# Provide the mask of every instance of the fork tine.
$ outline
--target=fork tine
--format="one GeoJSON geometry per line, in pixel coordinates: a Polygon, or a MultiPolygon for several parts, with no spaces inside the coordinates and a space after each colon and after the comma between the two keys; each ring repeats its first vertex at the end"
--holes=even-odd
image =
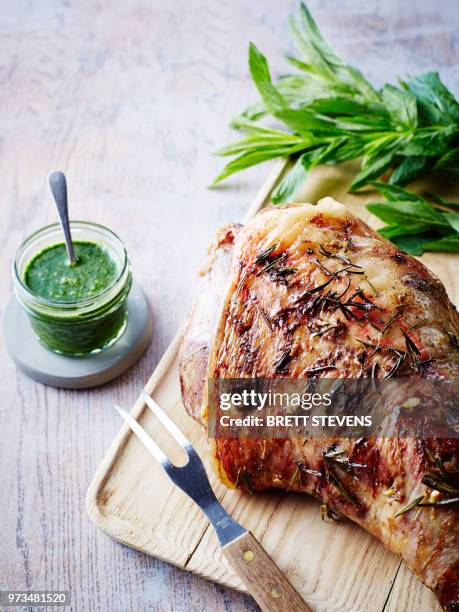
{"type": "Polygon", "coordinates": [[[116,405],[114,406],[120,415],[127,423],[132,430],[137,436],[147,449],[160,464],[166,469],[172,466],[171,462],[161,449],[131,415],[123,409],[116,405]]]}
{"type": "Polygon", "coordinates": [[[140,425],[130,414],[117,406],[115,407],[119,413],[153,456],[162,466],[171,480],[198,505],[212,523],[222,547],[248,532],[233,519],[220,504],[212,488],[204,466],[198,454],[186,438],[148,394],[142,393],[145,401],[154,414],[171,434],[188,455],[188,461],[182,468],[174,465],[140,425]]]}
{"type": "Polygon", "coordinates": [[[147,405],[174,438],[179,445],[189,454],[191,447],[191,443],[183,434],[175,424],[152,398],[149,394],[144,391],[143,390],[142,395],[147,405]]]}

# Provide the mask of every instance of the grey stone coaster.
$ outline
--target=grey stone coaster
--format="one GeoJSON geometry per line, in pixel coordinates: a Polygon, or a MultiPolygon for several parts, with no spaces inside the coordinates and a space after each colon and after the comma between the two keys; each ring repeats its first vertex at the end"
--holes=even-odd
{"type": "Polygon", "coordinates": [[[108,349],[90,357],[72,357],[59,355],[45,348],[37,339],[30,324],[28,317],[14,296],[10,300],[5,313],[3,323],[7,349],[19,369],[30,377],[44,384],[61,388],[78,389],[91,387],[105,383],[115,378],[132,366],[145,351],[150,341],[152,333],[152,321],[151,312],[145,295],[139,285],[134,281],[128,299],[128,320],[126,328],[120,339],[108,349]]]}

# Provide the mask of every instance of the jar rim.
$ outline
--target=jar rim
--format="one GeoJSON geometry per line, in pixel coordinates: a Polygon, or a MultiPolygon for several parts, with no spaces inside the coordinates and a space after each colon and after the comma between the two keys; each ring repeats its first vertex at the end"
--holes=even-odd
{"type": "Polygon", "coordinates": [[[71,228],[77,226],[94,230],[99,233],[104,234],[118,242],[122,250],[122,260],[119,272],[114,280],[106,287],[101,291],[91,296],[70,301],[61,301],[48,299],[33,292],[30,289],[23,280],[19,272],[19,258],[23,250],[34,242],[38,237],[45,236],[49,232],[61,228],[60,223],[55,223],[44,226],[40,228],[28,236],[18,247],[13,264],[13,275],[14,279],[19,285],[23,291],[40,305],[63,309],[61,308],[83,307],[92,304],[95,299],[99,299],[105,295],[110,293],[117,284],[124,276],[129,263],[127,252],[124,244],[117,234],[107,227],[101,224],[85,221],[74,220],[69,222],[71,228]]]}

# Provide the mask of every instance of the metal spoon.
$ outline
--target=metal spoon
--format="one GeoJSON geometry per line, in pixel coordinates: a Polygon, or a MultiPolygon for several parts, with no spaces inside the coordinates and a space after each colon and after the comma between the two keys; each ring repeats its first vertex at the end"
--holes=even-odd
{"type": "Polygon", "coordinates": [[[77,259],[74,252],[74,248],[71,236],[68,214],[68,204],[66,179],[64,173],[60,171],[53,171],[48,174],[48,180],[49,186],[54,198],[59,215],[61,224],[64,234],[67,252],[70,266],[76,265],[77,259]]]}

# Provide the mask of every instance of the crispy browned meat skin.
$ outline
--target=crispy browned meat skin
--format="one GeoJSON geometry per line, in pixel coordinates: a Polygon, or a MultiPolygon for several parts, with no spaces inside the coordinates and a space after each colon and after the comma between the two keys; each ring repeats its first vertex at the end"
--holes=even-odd
{"type": "MultiPolygon", "coordinates": [[[[181,358],[182,391],[187,409],[198,421],[207,422],[207,408],[203,391],[206,377],[282,377],[302,378],[314,376],[366,377],[377,361],[376,376],[399,375],[422,376],[429,381],[459,379],[459,357],[456,338],[459,333],[459,319],[441,283],[418,261],[405,255],[338,204],[328,198],[317,205],[292,205],[264,211],[236,234],[234,248],[229,247],[235,234],[226,232],[216,245],[216,263],[207,276],[207,289],[212,288],[212,310],[205,311],[203,297],[190,318],[181,358]],[[405,359],[400,364],[398,355],[407,352],[407,335],[419,352],[416,365],[405,359]],[[234,250],[231,266],[228,251],[234,250]],[[380,347],[376,353],[369,345],[380,347]]],[[[435,591],[443,608],[450,611],[459,609],[459,505],[416,507],[396,517],[396,513],[420,496],[435,502],[449,496],[422,483],[426,473],[438,473],[438,462],[448,473],[449,484],[459,487],[459,440],[382,439],[219,439],[212,444],[212,455],[218,475],[228,485],[254,490],[276,487],[309,493],[330,507],[357,522],[403,558],[418,577],[435,591]],[[336,471],[342,490],[327,476],[324,454],[338,448],[353,463],[367,466],[354,478],[345,470],[336,471]]]]}

